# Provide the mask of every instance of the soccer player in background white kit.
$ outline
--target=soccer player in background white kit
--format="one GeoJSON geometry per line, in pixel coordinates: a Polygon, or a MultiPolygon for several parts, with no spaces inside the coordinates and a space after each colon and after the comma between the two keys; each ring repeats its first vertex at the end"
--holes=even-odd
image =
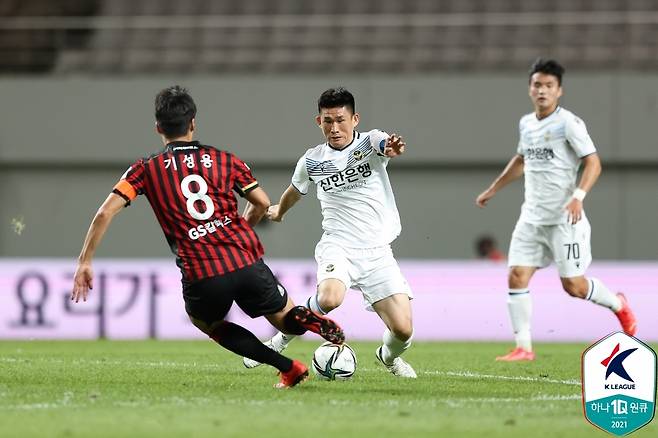
{"type": "Polygon", "coordinates": [[[517,152],[491,186],[477,197],[476,204],[482,208],[501,188],[525,174],[525,199],[520,216],[512,235],[508,260],[509,272],[508,283],[509,287],[508,308],[517,346],[510,353],[495,359],[502,361],[523,361],[534,360],[530,332],[531,302],[528,285],[536,270],[548,266],[553,259],[557,265],[563,289],[571,296],[588,300],[612,310],[618,318],[624,331],[631,336],[636,333],[636,320],[623,293],[614,294],[599,279],[585,277],[585,272],[591,262],[590,225],[583,209],[583,200],[598,179],[601,169],[599,157],[583,121],[571,112],[557,105],[563,91],[561,85],[564,68],[554,60],[544,60],[540,58],[530,67],[529,94],[535,111],[522,117],[519,124],[520,137],[517,152]],[[580,181],[576,184],[578,169],[582,161],[584,167],[580,181]]]}
{"type": "MultiPolygon", "coordinates": [[[[386,325],[382,345],[376,349],[376,357],[394,376],[416,378],[416,372],[399,356],[411,345],[413,331],[410,301],[413,295],[394,258],[390,244],[401,232],[400,219],[386,169],[390,159],[404,153],[405,143],[400,136],[376,130],[365,132],[354,131],[360,120],[352,94],[342,87],[325,91],[319,98],[316,121],[327,141],[309,150],[298,160],[290,185],[282,195],[278,205],[270,206],[267,216],[273,221],[280,222],[288,210],[306,194],[311,183],[317,184],[316,193],[321,205],[324,233],[315,250],[317,265],[317,293],[309,298],[307,307],[324,315],[343,303],[347,289],[353,287],[361,291],[368,310],[374,310],[386,325]]],[[[273,349],[281,352],[295,336],[279,333],[265,343],[273,349]]],[[[258,366],[258,362],[245,358],[244,363],[247,368],[258,366]]]]}

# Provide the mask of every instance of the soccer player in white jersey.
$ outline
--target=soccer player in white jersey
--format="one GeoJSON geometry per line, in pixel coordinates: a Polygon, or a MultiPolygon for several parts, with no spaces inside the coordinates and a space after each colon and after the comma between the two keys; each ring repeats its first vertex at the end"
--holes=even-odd
{"type": "Polygon", "coordinates": [[[475,201],[482,208],[503,187],[525,174],[525,198],[520,217],[513,232],[509,251],[508,308],[517,346],[508,354],[495,358],[501,361],[529,361],[535,358],[531,342],[530,320],[531,316],[531,300],[528,287],[530,280],[537,269],[548,266],[553,259],[557,265],[563,289],[571,296],[587,300],[610,309],[617,317],[624,331],[631,336],[637,332],[636,320],[624,295],[620,292],[614,295],[600,279],[585,276],[585,272],[591,262],[590,225],[583,209],[583,201],[597,180],[601,172],[599,156],[582,120],[558,104],[563,91],[562,84],[563,67],[554,60],[544,60],[540,58],[532,66],[529,73],[529,95],[535,111],[522,117],[519,124],[520,137],[517,152],[502,172],[475,201]],[[577,184],[577,174],[581,162],[583,166],[582,174],[577,184]]]}
{"type": "MultiPolygon", "coordinates": [[[[352,287],[361,290],[367,309],[376,312],[387,327],[383,335],[383,344],[375,350],[377,359],[396,377],[416,378],[416,372],[399,356],[411,346],[413,330],[410,301],[413,295],[393,255],[390,244],[401,232],[400,219],[386,168],[391,158],[404,154],[405,144],[400,136],[377,130],[358,133],[355,129],[359,122],[359,114],[355,112],[354,96],[343,87],[324,91],[318,101],[318,114],[316,121],[325,138],[325,142],[307,150],[297,163],[290,185],[282,195],[278,205],[271,206],[267,214],[272,221],[280,222],[291,207],[307,193],[311,184],[316,184],[316,193],[321,205],[323,234],[315,250],[317,265],[317,293],[309,298],[307,307],[324,315],[343,303],[347,289],[352,287]]],[[[294,336],[279,333],[265,343],[276,351],[282,351],[294,336]]],[[[244,365],[249,368],[259,365],[257,361],[244,358],[244,365]]]]}

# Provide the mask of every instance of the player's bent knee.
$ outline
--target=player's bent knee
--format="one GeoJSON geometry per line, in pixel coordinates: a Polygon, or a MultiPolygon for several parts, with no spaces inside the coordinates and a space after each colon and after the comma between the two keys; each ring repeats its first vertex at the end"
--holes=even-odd
{"type": "Polygon", "coordinates": [[[405,342],[411,339],[413,335],[413,327],[410,320],[408,323],[394,325],[391,329],[391,331],[395,337],[401,341],[405,342]]]}
{"type": "Polygon", "coordinates": [[[345,295],[345,291],[344,287],[341,282],[338,284],[334,283],[329,287],[325,286],[320,288],[317,296],[319,305],[323,311],[328,312],[336,308],[342,304],[345,295]]]}
{"type": "Polygon", "coordinates": [[[318,302],[320,306],[323,311],[328,312],[336,308],[342,303],[342,299],[334,295],[323,295],[318,297],[318,302]]]}
{"type": "Polygon", "coordinates": [[[514,269],[510,269],[509,273],[508,278],[509,287],[513,289],[519,289],[527,287],[530,279],[530,275],[526,272],[522,270],[514,269]]]}

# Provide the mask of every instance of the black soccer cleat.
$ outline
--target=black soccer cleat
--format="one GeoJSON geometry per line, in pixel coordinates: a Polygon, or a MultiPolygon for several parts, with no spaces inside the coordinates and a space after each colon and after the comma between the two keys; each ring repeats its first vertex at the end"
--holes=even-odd
{"type": "Polygon", "coordinates": [[[319,335],[331,343],[340,345],[344,342],[345,336],[343,330],[334,321],[327,317],[319,315],[306,307],[302,306],[296,306],[289,311],[292,312],[294,320],[300,324],[303,328],[319,335]]]}

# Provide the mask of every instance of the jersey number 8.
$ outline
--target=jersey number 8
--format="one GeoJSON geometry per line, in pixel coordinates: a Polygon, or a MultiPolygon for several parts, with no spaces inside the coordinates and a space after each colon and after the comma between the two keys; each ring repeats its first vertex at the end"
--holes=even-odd
{"type": "Polygon", "coordinates": [[[205,220],[211,217],[214,212],[214,205],[211,198],[207,195],[208,189],[207,183],[199,174],[190,174],[183,179],[180,184],[181,190],[186,199],[186,206],[189,213],[194,219],[201,220],[205,220]],[[205,204],[205,211],[201,212],[196,209],[195,202],[200,201],[205,204]],[[189,185],[193,182],[196,182],[199,187],[197,192],[192,192],[189,185]]]}

